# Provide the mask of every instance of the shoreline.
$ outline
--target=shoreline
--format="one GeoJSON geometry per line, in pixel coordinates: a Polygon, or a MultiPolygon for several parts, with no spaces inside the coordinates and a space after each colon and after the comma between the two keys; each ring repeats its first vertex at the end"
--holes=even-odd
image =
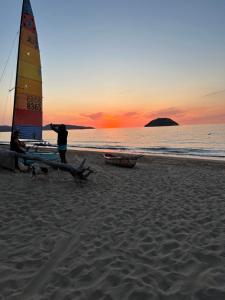
{"type": "Polygon", "coordinates": [[[176,155],[168,154],[156,154],[152,153],[132,152],[120,151],[116,150],[114,151],[111,149],[96,149],[78,148],[74,149],[68,148],[67,152],[68,151],[87,152],[100,153],[109,153],[127,155],[142,155],[148,157],[148,156],[152,157],[167,158],[183,159],[198,160],[217,162],[224,162],[225,164],[225,157],[221,158],[217,157],[189,156],[176,155]]]}
{"type": "MultiPolygon", "coordinates": [[[[168,158],[181,159],[195,160],[211,162],[225,163],[225,157],[222,158],[218,157],[213,157],[195,156],[191,156],[167,154],[144,153],[140,152],[132,152],[120,150],[104,149],[81,148],[72,147],[68,147],[67,152],[75,152],[98,153],[102,154],[105,153],[119,154],[126,155],[142,155],[148,157],[156,157],[164,159],[168,158]]],[[[43,150],[51,151],[54,149],[57,153],[57,146],[52,146],[40,147],[39,145],[39,149],[45,151],[43,150]]],[[[4,148],[8,146],[9,144],[4,143],[0,143],[0,148],[4,148]]]]}
{"type": "MultiPolygon", "coordinates": [[[[168,161],[180,163],[184,162],[196,164],[200,163],[202,165],[206,165],[211,164],[220,165],[225,168],[225,161],[223,160],[216,160],[208,158],[190,157],[171,156],[155,154],[143,154],[143,158],[142,156],[138,161],[138,163],[143,161],[144,162],[149,162],[153,160],[159,161],[168,161]]],[[[67,153],[72,153],[77,154],[83,158],[85,155],[90,158],[91,158],[92,155],[101,157],[103,162],[104,162],[103,152],[104,153],[110,153],[114,154],[117,153],[123,155],[129,155],[127,156],[138,155],[135,153],[120,152],[108,151],[100,151],[90,150],[84,149],[86,150],[80,149],[72,149],[68,150],[67,149],[67,153]]]]}

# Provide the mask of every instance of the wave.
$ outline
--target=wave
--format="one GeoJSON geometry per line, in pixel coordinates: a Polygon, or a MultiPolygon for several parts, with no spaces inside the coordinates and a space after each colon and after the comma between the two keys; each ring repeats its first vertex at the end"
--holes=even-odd
{"type": "Polygon", "coordinates": [[[134,147],[122,145],[118,146],[114,145],[95,145],[85,144],[81,144],[79,145],[72,145],[69,147],[73,148],[101,150],[121,151],[136,153],[149,154],[153,154],[183,156],[187,157],[188,156],[192,157],[217,158],[225,158],[225,151],[223,150],[209,149],[198,148],[170,147],[134,147]]]}
{"type": "Polygon", "coordinates": [[[188,148],[168,147],[153,147],[147,148],[149,147],[145,148],[140,148],[141,151],[146,152],[156,153],[165,154],[186,155],[191,156],[210,157],[218,157],[225,158],[225,151],[221,150],[210,149],[196,148],[188,148]]]}

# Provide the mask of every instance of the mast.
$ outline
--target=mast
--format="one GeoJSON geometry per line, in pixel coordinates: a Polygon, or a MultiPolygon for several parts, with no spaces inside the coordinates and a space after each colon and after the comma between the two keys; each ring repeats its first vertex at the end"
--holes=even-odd
{"type": "Polygon", "coordinates": [[[18,82],[18,72],[19,62],[20,50],[21,46],[20,48],[21,33],[22,27],[23,9],[24,5],[24,0],[23,0],[21,12],[20,24],[19,37],[18,47],[17,58],[16,74],[15,87],[14,97],[13,112],[12,120],[11,133],[10,144],[10,148],[11,150],[11,146],[12,136],[14,131],[14,127],[15,111],[15,106],[17,95],[17,89],[16,89],[18,82]]]}

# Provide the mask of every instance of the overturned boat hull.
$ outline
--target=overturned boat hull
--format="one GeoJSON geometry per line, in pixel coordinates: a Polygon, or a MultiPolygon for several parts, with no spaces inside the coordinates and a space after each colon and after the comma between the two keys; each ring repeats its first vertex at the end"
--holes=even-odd
{"type": "Polygon", "coordinates": [[[121,167],[132,168],[136,165],[137,159],[141,157],[142,156],[132,156],[120,155],[108,153],[104,154],[105,163],[121,167]]]}

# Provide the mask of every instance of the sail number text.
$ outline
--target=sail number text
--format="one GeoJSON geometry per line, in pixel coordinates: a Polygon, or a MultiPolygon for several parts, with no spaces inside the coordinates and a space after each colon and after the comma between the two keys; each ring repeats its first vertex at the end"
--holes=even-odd
{"type": "Polygon", "coordinates": [[[27,108],[28,110],[37,111],[42,111],[42,102],[40,97],[34,96],[29,96],[27,99],[27,108]]]}

